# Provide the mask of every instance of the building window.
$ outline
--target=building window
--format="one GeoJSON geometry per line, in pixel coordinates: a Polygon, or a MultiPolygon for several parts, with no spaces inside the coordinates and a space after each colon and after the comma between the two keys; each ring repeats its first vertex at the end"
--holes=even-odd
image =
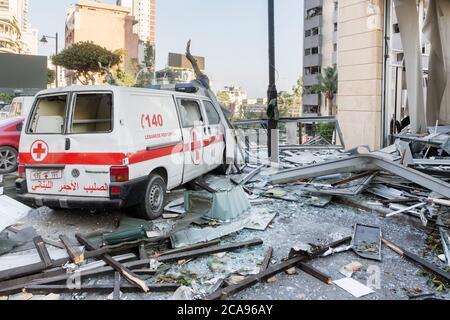
{"type": "Polygon", "coordinates": [[[318,54],[319,52],[319,48],[318,47],[314,47],[312,48],[311,49],[311,54],[318,54]]]}
{"type": "Polygon", "coordinates": [[[399,53],[396,55],[397,61],[398,62],[402,62],[404,57],[404,53],[399,53]]]}
{"type": "Polygon", "coordinates": [[[322,7],[315,7],[308,10],[307,10],[305,19],[309,19],[319,15],[322,15],[322,7]]]}
{"type": "Polygon", "coordinates": [[[314,105],[304,105],[303,108],[303,113],[318,113],[318,106],[314,105]]]}
{"type": "Polygon", "coordinates": [[[319,28],[317,27],[313,28],[311,30],[311,35],[314,35],[312,36],[319,34],[319,28]]]}
{"type": "Polygon", "coordinates": [[[338,30],[338,23],[334,23],[334,32],[337,32],[338,30]]]}
{"type": "Polygon", "coordinates": [[[393,25],[393,32],[396,33],[400,33],[400,31],[398,23],[397,23],[393,25]]]}
{"type": "Polygon", "coordinates": [[[314,87],[310,86],[304,86],[304,93],[306,94],[310,94],[312,92],[312,88],[314,87]]]}
{"type": "Polygon", "coordinates": [[[335,42],[333,45],[333,51],[336,52],[337,50],[337,45],[335,42]]]}
{"type": "Polygon", "coordinates": [[[311,30],[309,29],[310,30],[306,30],[305,33],[305,37],[307,37],[311,36],[311,30]]]}
{"type": "Polygon", "coordinates": [[[308,67],[304,68],[304,74],[307,75],[313,75],[321,72],[321,70],[320,66],[311,66],[313,67],[308,67]]]}
{"type": "Polygon", "coordinates": [[[307,49],[305,49],[305,53],[304,54],[305,56],[309,56],[311,53],[311,49],[309,48],[307,49]]]}

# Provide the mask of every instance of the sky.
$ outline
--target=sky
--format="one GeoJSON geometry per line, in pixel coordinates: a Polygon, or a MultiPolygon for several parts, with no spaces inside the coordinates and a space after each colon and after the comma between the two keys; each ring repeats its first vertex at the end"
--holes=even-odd
{"type": "MultiPolygon", "coordinates": [[[[187,40],[192,39],[191,50],[193,54],[206,57],[206,72],[211,79],[215,91],[221,90],[225,86],[240,85],[248,94],[249,98],[265,97],[268,83],[267,12],[267,0],[156,0],[156,68],[160,69],[166,67],[168,52],[184,53],[187,40]]],[[[290,91],[301,74],[303,51],[302,46],[303,24],[302,20],[303,0],[279,0],[275,2],[276,54],[277,84],[278,90],[290,91]]],[[[67,6],[74,4],[77,0],[30,0],[29,20],[32,27],[39,29],[39,39],[44,35],[53,35],[58,31],[60,48],[64,48],[64,29],[67,6]]],[[[55,47],[52,39],[46,45],[40,44],[39,55],[54,55],[55,47]]],[[[104,0],[105,3],[116,3],[112,0],[104,0]]]]}

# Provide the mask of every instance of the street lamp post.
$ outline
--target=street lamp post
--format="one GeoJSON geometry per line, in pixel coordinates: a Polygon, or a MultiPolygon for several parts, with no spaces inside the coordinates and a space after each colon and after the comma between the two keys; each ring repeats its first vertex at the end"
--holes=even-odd
{"type": "MultiPolygon", "coordinates": [[[[275,82],[275,37],[274,14],[274,0],[268,0],[268,34],[269,68],[269,84],[267,92],[268,104],[270,104],[273,99],[277,99],[277,90],[275,82]]],[[[278,119],[275,117],[269,117],[267,130],[268,132],[268,155],[270,159],[272,155],[272,142],[276,143],[278,142],[272,141],[272,130],[276,130],[278,126],[278,119]]],[[[274,138],[279,138],[275,136],[274,138]]]]}
{"type": "MultiPolygon", "coordinates": [[[[56,33],[55,36],[51,36],[43,35],[42,39],[39,41],[45,44],[48,43],[48,38],[56,40],[55,41],[55,53],[57,56],[58,52],[58,33],[56,33]]],[[[58,67],[59,66],[55,65],[55,86],[58,87],[58,67]]]]}

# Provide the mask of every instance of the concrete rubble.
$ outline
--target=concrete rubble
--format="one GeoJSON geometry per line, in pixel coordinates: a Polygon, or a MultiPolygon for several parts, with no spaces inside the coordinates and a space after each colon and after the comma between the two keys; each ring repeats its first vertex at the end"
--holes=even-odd
{"type": "Polygon", "coordinates": [[[440,128],[425,136],[406,134],[396,135],[392,146],[373,152],[363,148],[348,150],[332,148],[318,138],[316,143],[280,149],[280,163],[272,166],[265,155],[266,150],[249,146],[247,161],[241,172],[225,176],[208,175],[197,182],[200,190],[179,190],[170,192],[171,201],[166,207],[166,216],[150,222],[128,217],[121,213],[84,213],[84,218],[40,207],[8,223],[9,227],[0,233],[0,242],[6,253],[0,256],[0,298],[12,299],[32,299],[34,295],[43,299],[352,299],[449,299],[450,263],[449,249],[450,243],[450,128],[440,128]],[[32,226],[31,230],[18,241],[17,234],[32,226]],[[17,240],[10,250],[7,242],[13,240],[17,240]]]}

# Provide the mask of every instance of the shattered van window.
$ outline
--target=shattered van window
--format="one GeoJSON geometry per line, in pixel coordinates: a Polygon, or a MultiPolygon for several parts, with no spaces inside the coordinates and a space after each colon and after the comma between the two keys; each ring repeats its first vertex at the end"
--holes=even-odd
{"type": "Polygon", "coordinates": [[[58,95],[52,96],[38,98],[36,107],[31,118],[28,133],[48,134],[59,134],[63,133],[64,121],[66,112],[67,102],[67,95],[58,95]]]}
{"type": "Polygon", "coordinates": [[[183,99],[179,99],[179,104],[180,114],[182,121],[183,127],[192,127],[197,123],[204,120],[203,119],[201,113],[200,106],[198,102],[194,100],[183,99]]]}
{"type": "Polygon", "coordinates": [[[109,93],[96,93],[92,94],[77,94],[73,114],[72,123],[70,127],[71,129],[71,133],[91,133],[110,132],[112,129],[112,95],[109,93]]]}
{"type": "Polygon", "coordinates": [[[215,125],[220,123],[220,117],[218,113],[211,102],[207,101],[203,101],[207,117],[210,125],[215,125]]]}

